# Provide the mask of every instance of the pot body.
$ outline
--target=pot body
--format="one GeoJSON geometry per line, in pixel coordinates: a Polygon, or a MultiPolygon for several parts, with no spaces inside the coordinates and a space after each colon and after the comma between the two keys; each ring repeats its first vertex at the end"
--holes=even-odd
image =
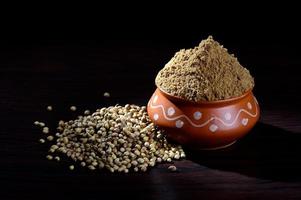
{"type": "Polygon", "coordinates": [[[186,101],[169,95],[157,89],[156,90],[148,103],[147,110],[150,118],[154,124],[163,129],[169,138],[179,143],[193,148],[202,149],[217,149],[229,146],[249,132],[254,126],[258,120],[260,115],[260,109],[257,101],[251,90],[240,97],[227,100],[208,102],[202,102],[198,103],[186,101]]]}

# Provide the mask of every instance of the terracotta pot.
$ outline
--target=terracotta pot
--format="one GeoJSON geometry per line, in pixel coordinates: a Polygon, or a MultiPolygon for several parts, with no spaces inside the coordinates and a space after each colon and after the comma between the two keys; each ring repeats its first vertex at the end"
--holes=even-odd
{"type": "Polygon", "coordinates": [[[168,137],[177,142],[193,148],[210,150],[224,148],[234,143],[249,132],[259,119],[260,113],[260,109],[258,103],[251,90],[239,97],[219,101],[203,102],[190,102],[170,95],[158,89],[157,88],[148,103],[147,110],[150,118],[156,125],[164,130],[168,137]]]}

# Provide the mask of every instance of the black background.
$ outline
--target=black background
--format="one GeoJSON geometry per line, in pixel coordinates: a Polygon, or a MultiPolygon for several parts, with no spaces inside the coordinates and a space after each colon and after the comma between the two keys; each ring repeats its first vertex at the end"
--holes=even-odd
{"type": "Polygon", "coordinates": [[[246,4],[238,8],[229,9],[223,6],[191,5],[187,8],[187,2],[179,9],[175,9],[168,5],[151,6],[146,4],[139,9],[114,8],[109,10],[101,5],[97,11],[85,12],[78,9],[62,18],[56,11],[45,14],[43,8],[37,13],[27,12],[17,17],[12,13],[2,20],[0,48],[0,106],[1,116],[0,139],[0,199],[68,198],[102,199],[107,198],[170,199],[194,198],[215,199],[277,199],[300,198],[301,193],[300,126],[301,112],[300,79],[300,36],[298,11],[283,5],[277,7],[258,5],[253,6],[246,4]],[[38,144],[38,140],[43,134],[33,126],[33,121],[38,120],[45,121],[52,130],[59,119],[72,119],[86,109],[94,110],[103,106],[131,103],[145,105],[155,88],[154,79],[157,73],[179,49],[193,47],[211,34],[218,41],[236,55],[243,66],[247,67],[255,78],[256,85],[254,91],[262,110],[262,116],[260,121],[247,137],[229,149],[213,152],[192,152],[187,150],[188,159],[174,163],[180,168],[180,173],[170,173],[167,169],[168,164],[159,165],[145,174],[110,174],[106,172],[91,172],[76,165],[75,171],[68,171],[69,160],[59,164],[45,159],[47,145],[38,144]],[[76,105],[79,112],[71,113],[68,109],[70,105],[76,105]],[[109,91],[112,97],[106,100],[102,95],[104,91],[109,91]],[[54,106],[53,112],[46,112],[46,105],[54,106]]]}

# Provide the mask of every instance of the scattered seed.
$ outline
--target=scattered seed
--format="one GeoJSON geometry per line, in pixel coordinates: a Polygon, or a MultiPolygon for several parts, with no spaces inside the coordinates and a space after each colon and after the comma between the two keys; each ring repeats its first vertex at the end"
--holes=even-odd
{"type": "Polygon", "coordinates": [[[66,125],[64,124],[66,123],[62,120],[61,119],[58,123],[59,127],[66,125]]]}
{"type": "Polygon", "coordinates": [[[68,137],[64,137],[63,140],[64,143],[67,144],[68,144],[68,140],[69,142],[68,137]]]}
{"type": "Polygon", "coordinates": [[[43,133],[48,134],[49,132],[49,128],[48,127],[44,127],[42,131],[43,133]]]}
{"type": "Polygon", "coordinates": [[[60,161],[60,157],[59,156],[55,156],[55,158],[54,159],[59,162],[60,161]]]}
{"type": "Polygon", "coordinates": [[[45,157],[49,160],[52,160],[53,158],[53,156],[49,155],[48,155],[45,157]]]}
{"type": "Polygon", "coordinates": [[[50,111],[52,111],[52,106],[48,105],[50,106],[47,106],[47,110],[50,111]]]}
{"type": "Polygon", "coordinates": [[[177,170],[176,166],[172,165],[171,164],[168,168],[169,171],[173,172],[177,171],[177,170]]]}
{"type": "Polygon", "coordinates": [[[52,145],[49,150],[49,152],[53,153],[59,149],[60,148],[56,145],[52,145]]]}
{"type": "MultiPolygon", "coordinates": [[[[76,119],[64,122],[60,120],[57,128],[58,133],[54,134],[58,137],[55,141],[53,136],[48,136],[47,140],[51,139],[54,143],[49,150],[52,153],[62,153],[73,160],[79,162],[81,166],[93,170],[105,168],[111,172],[120,172],[127,173],[132,170],[136,172],[139,171],[146,171],[160,162],[165,161],[171,162],[174,159],[178,159],[185,155],[181,146],[168,143],[166,138],[162,131],[160,130],[150,121],[145,107],[127,104],[126,106],[119,106],[119,105],[102,108],[91,114],[87,114],[80,116],[76,119]]],[[[68,167],[73,170],[75,166],[72,165],[68,167]]],[[[49,130],[47,126],[43,128],[49,130]]]]}
{"type": "Polygon", "coordinates": [[[178,154],[177,154],[173,157],[176,159],[180,159],[180,155],[178,154]]]}
{"type": "Polygon", "coordinates": [[[39,126],[42,127],[46,126],[45,125],[45,123],[41,122],[39,122],[39,126]]]}
{"type": "Polygon", "coordinates": [[[40,144],[41,143],[45,143],[45,140],[43,139],[39,139],[40,144]]]}
{"type": "Polygon", "coordinates": [[[75,106],[71,106],[70,109],[72,111],[76,111],[77,109],[77,107],[75,106]]]}
{"type": "Polygon", "coordinates": [[[50,135],[50,136],[47,137],[48,142],[49,141],[51,141],[55,138],[54,137],[50,135]]]}
{"type": "Polygon", "coordinates": [[[70,165],[69,168],[70,170],[74,170],[74,165],[70,165]]]}
{"type": "Polygon", "coordinates": [[[41,123],[39,121],[35,121],[34,124],[35,125],[37,126],[41,123]]]}
{"type": "Polygon", "coordinates": [[[85,115],[89,115],[90,113],[90,111],[89,110],[85,110],[84,113],[85,115]]]}
{"type": "Polygon", "coordinates": [[[109,96],[110,98],[110,93],[109,92],[105,92],[103,95],[103,96],[108,98],[109,96]]]}

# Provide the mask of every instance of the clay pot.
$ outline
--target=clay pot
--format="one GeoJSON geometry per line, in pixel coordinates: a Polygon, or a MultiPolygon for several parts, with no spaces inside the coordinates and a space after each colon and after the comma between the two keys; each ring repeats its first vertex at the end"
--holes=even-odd
{"type": "Polygon", "coordinates": [[[158,89],[157,88],[148,103],[147,110],[150,118],[159,128],[163,129],[169,138],[179,143],[193,148],[210,150],[224,148],[234,143],[248,133],[256,123],[258,121],[260,114],[260,109],[258,103],[251,90],[241,96],[225,100],[206,102],[195,102],[187,101],[177,97],[172,96],[158,89]]]}

